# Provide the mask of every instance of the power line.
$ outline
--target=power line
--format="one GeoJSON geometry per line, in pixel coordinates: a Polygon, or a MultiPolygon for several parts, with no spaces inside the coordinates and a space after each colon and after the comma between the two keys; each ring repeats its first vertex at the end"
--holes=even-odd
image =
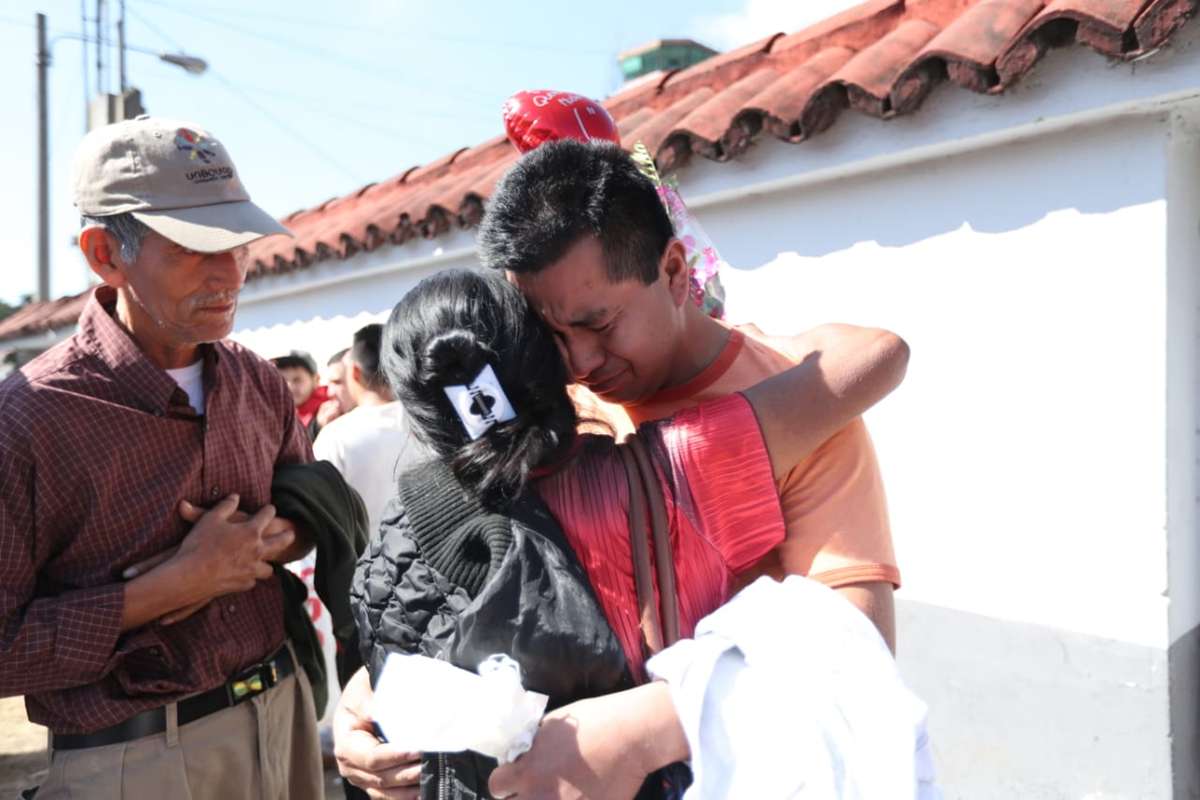
{"type": "MultiPolygon", "coordinates": [[[[475,105],[481,102],[491,102],[494,98],[486,98],[461,91],[462,87],[453,87],[455,94],[433,89],[420,83],[401,80],[392,72],[381,72],[377,65],[366,64],[348,59],[326,50],[284,38],[271,36],[189,11],[166,6],[159,7],[201,20],[215,26],[240,33],[246,36],[276,45],[297,53],[302,53],[319,57],[345,68],[357,71],[375,78],[402,86],[407,89],[427,93],[435,93],[442,99],[454,100],[471,105],[475,105]]],[[[157,31],[142,15],[134,13],[138,20],[152,29],[157,31]]]]}
{"type": "MultiPolygon", "coordinates": [[[[302,146],[352,181],[364,182],[364,178],[346,166],[312,140],[299,134],[294,125],[284,123],[249,96],[244,85],[233,81],[210,66],[209,73],[221,86],[244,102],[302,146]]],[[[135,17],[153,33],[178,50],[185,50],[179,42],[138,13],[129,11],[135,17]]],[[[356,124],[390,136],[396,136],[395,128],[383,129],[377,124],[355,120],[348,120],[356,124]]],[[[291,98],[307,102],[309,115],[313,114],[313,107],[322,108],[321,104],[313,102],[311,95],[306,97],[293,94],[291,98]]],[[[261,94],[279,97],[288,94],[260,87],[252,87],[261,94]]],[[[408,135],[408,141],[415,141],[428,146],[440,146],[437,142],[424,141],[408,135]]],[[[346,115],[339,115],[338,120],[347,121],[346,115]]],[[[236,26],[226,26],[232,29],[239,30],[236,26]]],[[[315,50],[319,55],[325,51],[315,50]]],[[[431,116],[448,116],[435,114],[431,116]]]]}
{"type": "MultiPolygon", "coordinates": [[[[294,126],[285,124],[257,103],[236,83],[210,67],[208,73],[225,89],[236,96],[293,139],[351,180],[363,183],[363,177],[347,167],[311,140],[299,134],[294,126]]],[[[134,12],[130,12],[138,21],[177,50],[184,51],[182,45],[141,15],[134,12]]],[[[377,131],[395,135],[395,129],[385,131],[372,124],[358,122],[365,127],[373,128],[377,131]]],[[[281,94],[281,93],[259,88],[263,94],[281,94]]],[[[309,105],[311,114],[312,98],[306,98],[309,105]]],[[[427,145],[435,144],[431,142],[422,142],[427,145]]]]}
{"type": "MultiPolygon", "coordinates": [[[[274,89],[241,83],[240,87],[244,93],[269,97],[290,103],[301,104],[309,117],[334,120],[346,124],[353,124],[355,128],[369,130],[392,139],[420,144],[433,148],[445,148],[445,139],[436,141],[414,136],[403,130],[398,130],[395,125],[380,124],[378,120],[347,115],[341,109],[349,107],[371,112],[382,112],[394,115],[398,110],[396,105],[378,105],[348,102],[343,98],[339,98],[339,108],[335,113],[325,112],[329,105],[315,102],[313,96],[279,91],[274,89]]],[[[452,121],[479,120],[479,114],[445,113],[423,110],[422,117],[436,117],[452,121]]],[[[161,81],[186,81],[186,78],[170,78],[162,77],[161,81]]],[[[498,112],[496,126],[498,132],[500,125],[498,112]]]]}
{"type": "MultiPolygon", "coordinates": [[[[246,13],[244,9],[223,8],[206,5],[207,11],[233,16],[247,20],[267,21],[277,25],[283,22],[289,25],[297,25],[344,32],[371,35],[385,35],[391,38],[404,37],[472,45],[482,45],[525,52],[534,51],[562,54],[610,55],[609,51],[575,46],[554,46],[540,41],[521,41],[510,39],[503,40],[436,33],[425,31],[420,32],[385,30],[353,26],[295,17],[282,20],[276,15],[246,13]]],[[[193,12],[183,11],[168,3],[151,0],[141,0],[142,4],[193,15],[199,18],[205,18],[193,12]]]]}
{"type": "Polygon", "coordinates": [[[338,161],[332,156],[323,150],[315,143],[299,134],[294,126],[286,124],[269,113],[247,96],[232,82],[210,68],[207,73],[215,79],[229,91],[255,110],[270,122],[304,147],[351,180],[357,182],[365,182],[362,177],[338,161]]]}
{"type": "MultiPolygon", "coordinates": [[[[241,87],[248,92],[258,95],[277,98],[286,101],[294,101],[306,104],[312,110],[314,98],[312,94],[302,94],[291,92],[285,92],[272,88],[249,84],[241,82],[241,87]]],[[[368,111],[374,111],[390,114],[397,110],[396,104],[378,104],[348,101],[344,96],[340,96],[336,99],[341,107],[350,107],[368,111]]],[[[440,112],[428,109],[422,109],[422,116],[451,120],[478,119],[478,113],[454,113],[440,112]]],[[[388,133],[395,134],[394,128],[387,128],[388,133]]],[[[496,117],[499,118],[499,110],[496,117]]]]}

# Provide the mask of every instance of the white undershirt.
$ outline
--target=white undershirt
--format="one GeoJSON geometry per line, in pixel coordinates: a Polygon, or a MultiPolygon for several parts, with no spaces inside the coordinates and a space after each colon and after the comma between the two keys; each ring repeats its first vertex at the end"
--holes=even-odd
{"type": "Polygon", "coordinates": [[[203,359],[183,368],[165,370],[187,395],[191,406],[199,414],[205,414],[205,397],[202,378],[203,374],[203,359]]]}

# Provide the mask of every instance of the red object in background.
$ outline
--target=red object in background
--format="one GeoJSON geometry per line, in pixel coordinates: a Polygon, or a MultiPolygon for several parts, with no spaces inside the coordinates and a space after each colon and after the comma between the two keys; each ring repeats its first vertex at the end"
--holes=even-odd
{"type": "Polygon", "coordinates": [[[502,109],[507,137],[522,154],[545,142],[569,137],[584,141],[598,139],[619,143],[619,136],[615,122],[605,108],[598,103],[579,95],[545,90],[517,92],[508,99],[502,109]]]}
{"type": "Polygon", "coordinates": [[[329,399],[328,388],[326,385],[317,385],[309,399],[297,407],[297,412],[303,425],[307,427],[315,416],[322,403],[329,399]]]}

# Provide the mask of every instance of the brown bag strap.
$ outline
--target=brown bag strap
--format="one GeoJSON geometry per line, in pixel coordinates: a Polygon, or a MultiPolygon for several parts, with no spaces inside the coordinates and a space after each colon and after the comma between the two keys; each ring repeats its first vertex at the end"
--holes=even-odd
{"type": "Polygon", "coordinates": [[[647,449],[643,441],[634,433],[627,436],[623,445],[618,445],[617,450],[625,467],[629,489],[629,518],[635,582],[646,648],[651,656],[679,640],[679,618],[673,559],[669,537],[669,525],[663,493],[647,449]],[[654,573],[656,573],[661,608],[654,603],[654,573]]]}

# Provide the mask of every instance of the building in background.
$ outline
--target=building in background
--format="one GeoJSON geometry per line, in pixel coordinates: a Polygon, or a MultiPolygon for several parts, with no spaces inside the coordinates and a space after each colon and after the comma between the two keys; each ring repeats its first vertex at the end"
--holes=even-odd
{"type": "Polygon", "coordinates": [[[628,82],[654,72],[670,72],[685,69],[718,54],[715,50],[689,39],[659,39],[618,54],[617,58],[624,80],[628,82]]]}

